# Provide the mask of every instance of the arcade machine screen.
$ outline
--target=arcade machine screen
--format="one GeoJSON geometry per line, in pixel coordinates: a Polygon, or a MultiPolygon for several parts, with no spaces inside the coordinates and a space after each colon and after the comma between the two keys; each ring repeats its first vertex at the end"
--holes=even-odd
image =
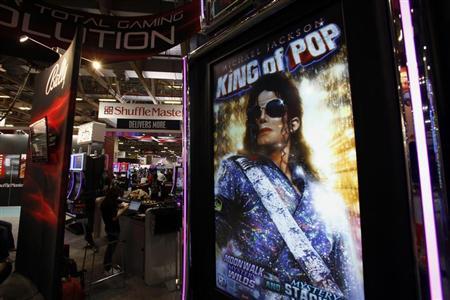
{"type": "Polygon", "coordinates": [[[214,121],[214,168],[216,267],[216,289],[236,299],[335,299],[364,300],[362,253],[357,170],[353,118],[346,45],[342,14],[338,5],[283,29],[214,63],[211,74],[214,121]]]}
{"type": "Polygon", "coordinates": [[[73,171],[83,171],[85,167],[86,155],[85,153],[81,153],[77,154],[73,154],[71,155],[71,159],[70,170],[73,171]]]}
{"type": "Polygon", "coordinates": [[[178,166],[174,167],[172,182],[172,189],[171,194],[178,195],[182,194],[183,190],[183,169],[181,166],[178,166]]]}
{"type": "Polygon", "coordinates": [[[121,164],[120,162],[119,168],[119,172],[123,173],[127,173],[129,169],[129,163],[123,162],[121,164]]]}
{"type": "Polygon", "coordinates": [[[32,158],[32,162],[48,162],[48,137],[47,122],[47,118],[45,117],[30,125],[30,143],[32,158]]]}

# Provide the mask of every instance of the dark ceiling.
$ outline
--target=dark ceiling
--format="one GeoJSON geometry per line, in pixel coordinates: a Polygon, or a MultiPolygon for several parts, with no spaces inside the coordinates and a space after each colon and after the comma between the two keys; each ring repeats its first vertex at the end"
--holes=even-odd
{"type": "Polygon", "coordinates": [[[121,16],[133,16],[149,14],[155,14],[169,10],[183,2],[184,1],[172,0],[129,0],[125,1],[117,0],[61,0],[47,0],[45,2],[74,9],[81,10],[92,13],[121,16]]]}
{"type": "MultiPolygon", "coordinates": [[[[152,103],[150,99],[156,97],[158,104],[169,104],[163,101],[176,97],[177,101],[182,95],[182,82],[180,76],[175,79],[163,79],[146,72],[155,71],[181,74],[182,70],[181,57],[181,49],[185,47],[180,46],[143,61],[129,61],[104,65],[96,72],[88,61],[82,60],[78,85],[78,99],[76,107],[75,125],[97,120],[98,99],[115,97],[122,102],[141,102],[152,103]],[[138,73],[142,72],[143,76],[137,77],[138,73]]],[[[29,74],[27,82],[9,114],[6,118],[6,124],[18,127],[28,127],[30,120],[29,110],[33,103],[33,90],[34,78],[39,70],[47,66],[57,59],[58,55],[50,50],[29,41],[16,48],[8,47],[5,42],[0,42],[0,115],[2,115],[10,105],[29,74]]],[[[182,1],[158,1],[130,0],[126,1],[112,0],[100,0],[96,1],[80,0],[68,0],[60,1],[52,0],[48,2],[52,4],[90,12],[121,16],[134,16],[146,14],[156,14],[173,8],[178,5],[182,4],[182,1]]]]}

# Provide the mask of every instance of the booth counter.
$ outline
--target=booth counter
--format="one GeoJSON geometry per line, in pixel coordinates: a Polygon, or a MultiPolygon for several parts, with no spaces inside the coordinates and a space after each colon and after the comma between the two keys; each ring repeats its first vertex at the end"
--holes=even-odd
{"type": "Polygon", "coordinates": [[[181,226],[181,208],[167,204],[159,204],[161,205],[151,207],[145,206],[145,213],[134,213],[126,215],[120,217],[121,234],[120,238],[124,243],[124,262],[125,271],[129,274],[143,277],[147,285],[153,285],[168,282],[173,279],[179,278],[180,263],[178,258],[181,247],[179,241],[179,233],[181,226]]]}

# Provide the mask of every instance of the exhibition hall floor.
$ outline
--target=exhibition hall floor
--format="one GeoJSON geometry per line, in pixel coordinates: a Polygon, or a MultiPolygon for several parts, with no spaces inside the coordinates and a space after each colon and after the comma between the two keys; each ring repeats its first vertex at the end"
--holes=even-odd
{"type": "MultiPolygon", "coordinates": [[[[148,286],[140,276],[133,276],[125,273],[125,276],[121,275],[105,281],[99,284],[90,287],[87,291],[86,299],[103,300],[124,300],[128,299],[137,300],[141,299],[150,300],[176,300],[180,299],[180,292],[172,287],[168,287],[164,284],[153,286],[148,286]]],[[[92,273],[92,251],[88,251],[87,255],[86,264],[87,273],[86,276],[86,284],[91,280],[91,276],[97,279],[103,275],[102,261],[105,249],[106,237],[95,238],[96,243],[100,246],[94,261],[94,270],[92,273]]],[[[84,253],[84,247],[86,243],[83,235],[77,235],[65,229],[65,244],[70,244],[70,257],[76,261],[78,269],[82,268],[84,253]]],[[[0,207],[0,220],[4,220],[12,223],[13,227],[13,233],[16,243],[18,231],[20,211],[20,207],[0,207]]],[[[121,249],[120,246],[116,250],[115,256],[118,262],[120,262],[121,249]]],[[[15,261],[15,252],[10,252],[10,258],[15,261]]]]}

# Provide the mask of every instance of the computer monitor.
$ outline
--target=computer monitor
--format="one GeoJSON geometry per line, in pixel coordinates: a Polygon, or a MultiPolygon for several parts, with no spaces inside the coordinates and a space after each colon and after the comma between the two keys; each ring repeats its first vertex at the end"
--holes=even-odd
{"type": "Polygon", "coordinates": [[[133,212],[138,212],[141,205],[141,201],[136,201],[132,200],[130,203],[129,208],[128,206],[128,211],[133,212]]]}

